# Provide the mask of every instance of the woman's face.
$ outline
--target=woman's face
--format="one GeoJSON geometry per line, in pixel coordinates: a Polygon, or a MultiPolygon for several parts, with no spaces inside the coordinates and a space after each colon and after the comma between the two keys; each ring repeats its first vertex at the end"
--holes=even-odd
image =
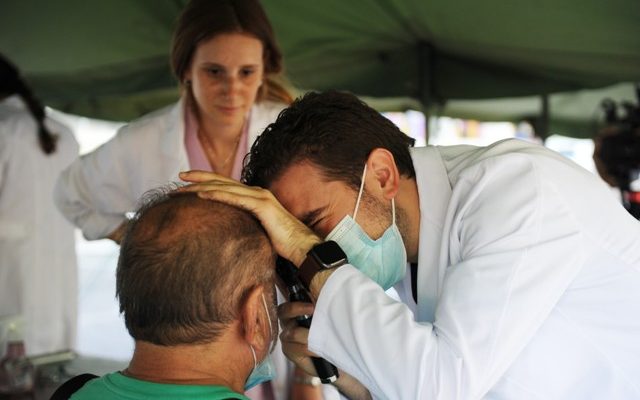
{"type": "Polygon", "coordinates": [[[199,119],[207,119],[213,124],[231,125],[240,125],[255,101],[259,87],[262,83],[264,73],[263,58],[263,47],[261,41],[254,37],[239,33],[230,33],[217,35],[199,44],[195,50],[191,64],[185,75],[185,79],[191,81],[192,94],[197,106],[199,119]]]}

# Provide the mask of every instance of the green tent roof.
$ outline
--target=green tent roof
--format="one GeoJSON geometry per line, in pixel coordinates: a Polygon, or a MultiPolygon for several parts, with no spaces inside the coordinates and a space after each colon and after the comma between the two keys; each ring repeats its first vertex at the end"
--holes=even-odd
{"type": "MultiPolygon", "coordinates": [[[[558,93],[549,97],[551,124],[565,134],[587,137],[599,100],[605,96],[633,100],[632,85],[617,85],[601,91],[584,91],[625,82],[640,82],[640,3],[636,0],[612,0],[605,2],[541,0],[534,1],[358,0],[291,1],[263,0],[285,54],[285,63],[289,80],[300,90],[338,88],[366,96],[387,98],[384,109],[411,105],[439,114],[489,120],[516,120],[539,115],[541,94],[558,93]]],[[[176,99],[178,89],[168,67],[169,44],[174,21],[185,1],[135,0],[86,1],[76,0],[4,0],[0,6],[0,50],[19,65],[38,93],[48,104],[69,112],[110,119],[129,119],[176,99]]]]}

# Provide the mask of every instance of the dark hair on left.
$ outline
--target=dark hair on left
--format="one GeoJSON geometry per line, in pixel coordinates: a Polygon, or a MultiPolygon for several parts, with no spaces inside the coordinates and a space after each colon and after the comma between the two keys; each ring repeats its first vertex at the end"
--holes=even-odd
{"type": "Polygon", "coordinates": [[[38,127],[38,136],[40,147],[46,155],[55,152],[56,146],[56,136],[52,134],[44,124],[45,114],[45,110],[41,103],[35,96],[20,75],[18,70],[7,58],[0,54],[0,97],[17,94],[21,97],[35,120],[38,127]]]}

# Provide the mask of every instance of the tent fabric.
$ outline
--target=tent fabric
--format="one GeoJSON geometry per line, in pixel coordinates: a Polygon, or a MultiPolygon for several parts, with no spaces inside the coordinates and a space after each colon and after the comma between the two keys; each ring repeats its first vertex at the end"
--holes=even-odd
{"type": "MultiPolygon", "coordinates": [[[[418,104],[421,109],[437,114],[471,117],[482,120],[518,120],[539,112],[540,95],[556,93],[550,97],[551,126],[563,126],[563,134],[587,136],[585,129],[594,112],[593,100],[604,95],[633,100],[631,85],[592,92],[584,90],[640,80],[640,3],[636,0],[615,0],[599,2],[539,0],[531,1],[414,0],[300,1],[263,0],[284,53],[287,75],[292,84],[300,90],[323,90],[331,88],[351,91],[359,95],[385,99],[386,108],[397,108],[405,104],[418,104]],[[572,115],[575,107],[580,108],[579,116],[572,115]],[[575,105],[586,98],[591,99],[582,105],[575,105]]],[[[72,0],[4,0],[0,6],[0,51],[16,62],[39,94],[47,103],[64,111],[108,119],[128,120],[174,100],[178,95],[177,83],[170,73],[168,57],[173,24],[186,0],[111,0],[107,2],[72,0]]]]}
{"type": "Polygon", "coordinates": [[[91,1],[73,0],[48,1],[44,0],[7,0],[0,3],[0,51],[10,58],[22,71],[40,97],[48,104],[64,111],[82,115],[114,120],[128,120],[176,99],[178,94],[176,82],[171,75],[168,58],[173,24],[185,2],[142,0],[131,1],[127,0],[91,1]],[[158,91],[164,94],[158,102],[158,91]]]}
{"type": "MultiPolygon", "coordinates": [[[[549,95],[549,123],[547,137],[554,134],[582,138],[593,137],[600,129],[605,116],[601,106],[602,100],[606,98],[613,99],[618,102],[625,101],[637,103],[634,84],[617,84],[605,88],[567,92],[562,92],[549,95]]],[[[434,115],[443,115],[456,118],[490,121],[506,121],[517,122],[525,120],[531,123],[535,126],[541,123],[542,113],[542,100],[538,95],[529,97],[475,100],[453,100],[448,102],[441,108],[434,109],[434,115]]]]}
{"type": "Polygon", "coordinates": [[[363,0],[352,2],[326,0],[322,2],[266,2],[282,44],[287,51],[287,65],[296,86],[325,88],[334,85],[372,96],[406,96],[419,98],[424,101],[443,99],[470,99],[515,96],[600,86],[616,82],[637,80],[640,74],[640,5],[637,1],[585,2],[575,0],[553,1],[470,1],[363,0]]]}

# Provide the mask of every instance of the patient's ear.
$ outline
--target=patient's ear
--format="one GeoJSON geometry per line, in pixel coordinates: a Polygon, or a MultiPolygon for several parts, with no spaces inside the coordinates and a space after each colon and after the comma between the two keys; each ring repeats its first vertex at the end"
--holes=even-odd
{"type": "Polygon", "coordinates": [[[265,325],[268,325],[267,317],[262,298],[265,289],[261,285],[253,288],[246,295],[240,311],[241,325],[244,328],[242,334],[245,340],[255,348],[261,349],[265,347],[265,343],[270,339],[265,334],[265,325]]]}

